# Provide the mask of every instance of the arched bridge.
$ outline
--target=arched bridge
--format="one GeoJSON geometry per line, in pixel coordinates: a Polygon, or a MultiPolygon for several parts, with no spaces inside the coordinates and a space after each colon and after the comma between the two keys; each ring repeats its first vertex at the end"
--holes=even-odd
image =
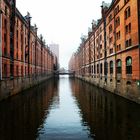
{"type": "Polygon", "coordinates": [[[55,75],[69,75],[74,76],[75,74],[75,72],[74,71],[66,70],[57,70],[56,72],[55,70],[55,75]]]}

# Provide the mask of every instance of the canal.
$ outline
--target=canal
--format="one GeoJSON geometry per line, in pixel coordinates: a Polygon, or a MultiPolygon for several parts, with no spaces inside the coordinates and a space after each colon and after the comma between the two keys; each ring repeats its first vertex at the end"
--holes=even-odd
{"type": "Polygon", "coordinates": [[[58,79],[51,79],[40,85],[8,99],[0,102],[0,140],[70,140],[84,140],[88,139],[99,140],[140,140],[140,105],[136,104],[116,95],[110,93],[101,89],[97,88],[77,79],[71,78],[66,77],[68,76],[63,76],[58,79]]]}

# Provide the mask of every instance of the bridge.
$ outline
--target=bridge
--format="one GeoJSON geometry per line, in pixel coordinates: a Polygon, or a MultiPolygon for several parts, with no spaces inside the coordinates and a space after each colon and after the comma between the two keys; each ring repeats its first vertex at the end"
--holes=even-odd
{"type": "Polygon", "coordinates": [[[74,76],[75,74],[75,72],[73,71],[62,69],[63,70],[59,70],[55,71],[55,75],[67,75],[74,76]]]}

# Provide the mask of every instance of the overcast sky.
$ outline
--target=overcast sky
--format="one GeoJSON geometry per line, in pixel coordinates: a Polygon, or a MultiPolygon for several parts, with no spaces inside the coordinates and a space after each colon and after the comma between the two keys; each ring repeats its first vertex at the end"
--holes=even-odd
{"type": "MultiPolygon", "coordinates": [[[[88,29],[88,27],[91,27],[91,23],[93,19],[98,20],[101,16],[101,9],[100,7],[102,3],[102,0],[17,0],[17,7],[23,16],[25,16],[28,10],[32,17],[32,25],[37,23],[38,29],[38,35],[41,34],[43,35],[45,40],[48,45],[52,42],[59,44],[60,48],[60,63],[61,67],[66,67],[67,69],[68,62],[72,54],[72,53],[76,51],[80,43],[80,40],[81,34],[87,35],[88,29]]],[[[104,1],[110,4],[112,0],[106,0],[104,1]]]]}

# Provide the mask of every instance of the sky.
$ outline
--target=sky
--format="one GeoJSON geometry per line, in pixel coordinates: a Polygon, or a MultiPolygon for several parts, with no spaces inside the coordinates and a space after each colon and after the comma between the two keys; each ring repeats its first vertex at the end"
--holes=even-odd
{"type": "MultiPolygon", "coordinates": [[[[79,46],[81,41],[80,38],[82,34],[86,36],[88,32],[88,28],[92,26],[91,25],[93,19],[96,20],[101,18],[101,5],[103,0],[38,0],[16,0],[17,7],[23,16],[25,16],[28,11],[31,15],[32,19],[31,23],[32,25],[36,24],[38,28],[38,37],[41,33],[42,34],[46,42],[46,44],[54,43],[59,44],[60,59],[60,67],[68,68],[68,63],[72,54],[76,51],[79,46]]],[[[111,3],[112,0],[104,0],[107,3],[111,3]]]]}

